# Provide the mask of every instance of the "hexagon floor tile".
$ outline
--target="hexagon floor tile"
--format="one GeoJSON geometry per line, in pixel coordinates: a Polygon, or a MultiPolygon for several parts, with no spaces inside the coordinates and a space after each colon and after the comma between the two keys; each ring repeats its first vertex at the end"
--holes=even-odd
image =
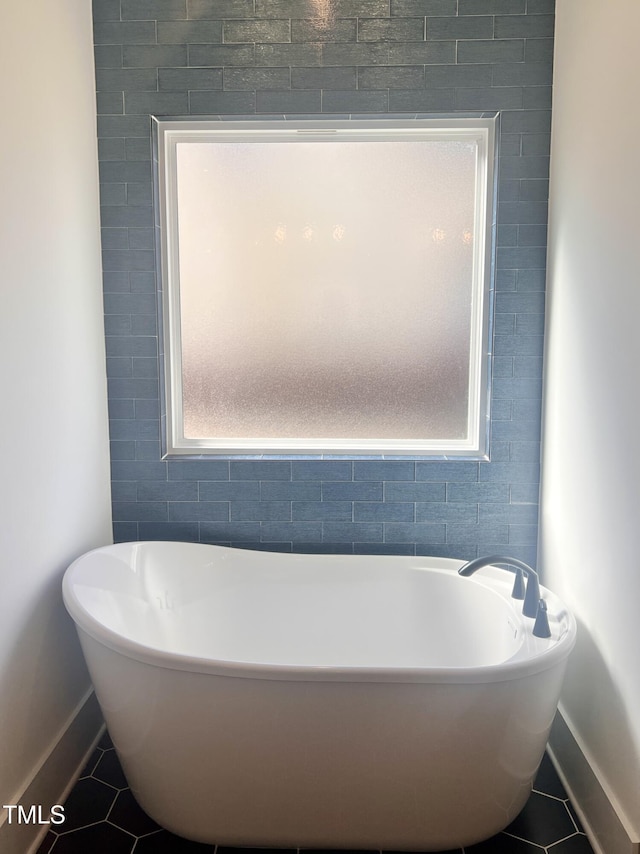
{"type": "MultiPolygon", "coordinates": [[[[36,854],[208,854],[299,854],[363,854],[380,854],[380,852],[325,852],[300,849],[240,849],[195,843],[176,836],[161,828],[141,810],[132,796],[109,737],[105,734],[70,794],[65,804],[65,823],[48,832],[36,854]]],[[[465,848],[439,854],[594,854],[592,849],[577,819],[564,789],[549,758],[545,755],[534,784],[534,790],[523,810],[505,830],[487,841],[465,848]]]]}

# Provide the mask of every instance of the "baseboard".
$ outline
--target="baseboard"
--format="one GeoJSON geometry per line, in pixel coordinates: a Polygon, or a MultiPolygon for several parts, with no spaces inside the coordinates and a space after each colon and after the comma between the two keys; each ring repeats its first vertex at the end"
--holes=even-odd
{"type": "Polygon", "coordinates": [[[566,715],[560,709],[556,715],[549,739],[549,753],[594,850],[595,854],[640,854],[640,840],[598,773],[594,762],[589,760],[587,750],[573,731],[566,715]]]}
{"type": "MultiPolygon", "coordinates": [[[[45,821],[48,817],[48,811],[54,804],[63,804],[105,728],[94,692],[90,690],[82,699],[30,778],[18,793],[14,795],[13,804],[22,805],[27,812],[33,805],[42,806],[42,816],[45,821]]],[[[35,854],[48,829],[48,825],[28,822],[20,823],[13,819],[10,823],[8,811],[4,810],[0,818],[0,851],[4,854],[35,854]]]]}

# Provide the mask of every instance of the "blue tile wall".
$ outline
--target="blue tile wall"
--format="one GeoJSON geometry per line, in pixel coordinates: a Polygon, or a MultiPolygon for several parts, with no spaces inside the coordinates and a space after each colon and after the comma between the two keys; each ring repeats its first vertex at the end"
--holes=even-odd
{"type": "Polygon", "coordinates": [[[312,0],[93,0],[102,216],[105,321],[111,433],[114,525],[115,540],[179,539],[275,550],[441,555],[469,558],[500,550],[534,563],[537,525],[547,206],[554,13],[554,0],[334,0],[320,12],[312,0]],[[157,320],[154,265],[150,115],[339,114],[501,110],[491,461],[241,460],[161,460],[157,320]]]}

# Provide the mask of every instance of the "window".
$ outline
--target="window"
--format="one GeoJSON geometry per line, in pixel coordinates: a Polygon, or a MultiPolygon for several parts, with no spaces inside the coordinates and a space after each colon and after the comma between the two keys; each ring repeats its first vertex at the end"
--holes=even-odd
{"type": "Polygon", "coordinates": [[[484,456],[487,430],[489,310],[493,225],[493,156],[495,119],[454,119],[445,120],[257,121],[155,120],[163,323],[167,454],[484,456]]]}

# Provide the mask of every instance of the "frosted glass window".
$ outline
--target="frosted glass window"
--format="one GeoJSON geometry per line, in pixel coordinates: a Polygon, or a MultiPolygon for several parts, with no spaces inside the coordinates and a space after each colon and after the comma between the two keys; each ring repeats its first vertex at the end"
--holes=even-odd
{"type": "Polygon", "coordinates": [[[317,123],[197,123],[161,121],[159,126],[159,174],[166,358],[167,444],[168,453],[228,453],[482,455],[486,423],[487,299],[491,241],[491,122],[447,124],[344,122],[330,127],[317,123]]]}

